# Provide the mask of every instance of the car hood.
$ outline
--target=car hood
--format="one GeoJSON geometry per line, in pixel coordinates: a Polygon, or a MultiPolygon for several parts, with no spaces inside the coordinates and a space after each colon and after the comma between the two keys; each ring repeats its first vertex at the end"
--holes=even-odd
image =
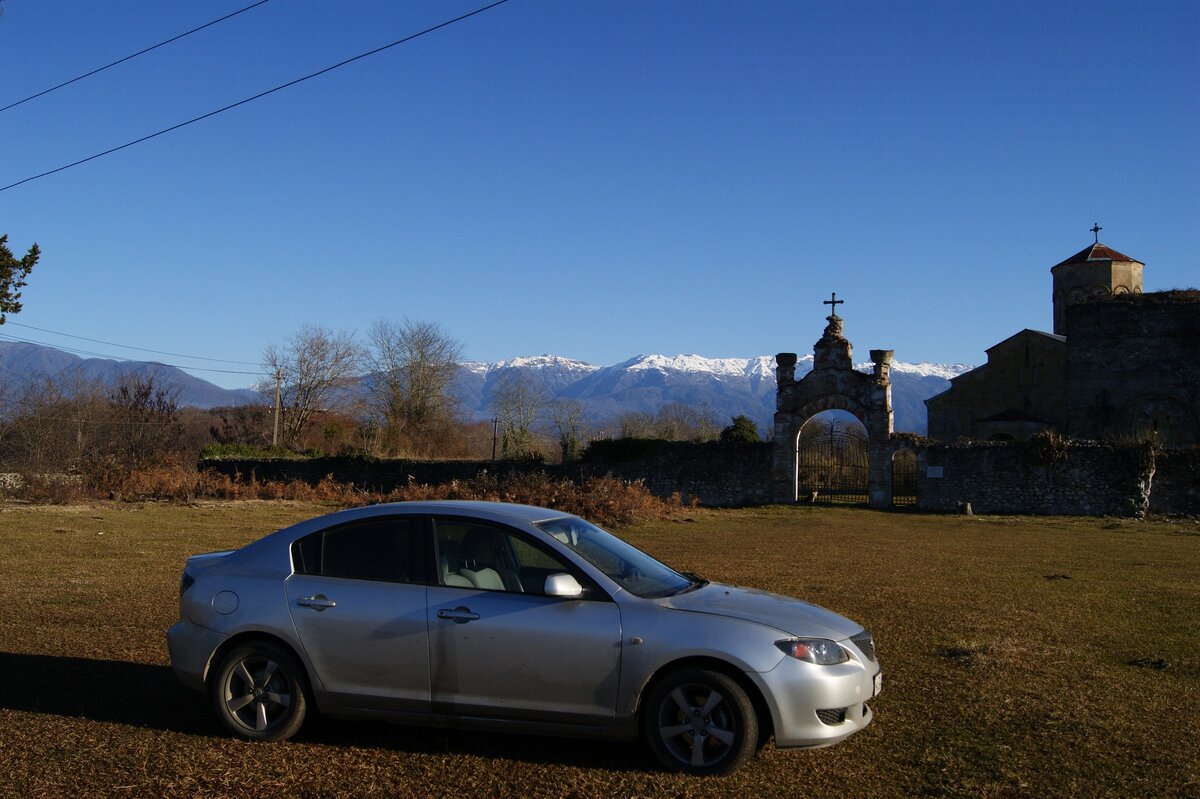
{"type": "Polygon", "coordinates": [[[663,606],[679,610],[712,614],[747,620],[776,628],[799,637],[818,637],[841,640],[861,631],[861,625],[814,604],[775,593],[715,583],[711,583],[701,588],[661,600],[663,606]]]}

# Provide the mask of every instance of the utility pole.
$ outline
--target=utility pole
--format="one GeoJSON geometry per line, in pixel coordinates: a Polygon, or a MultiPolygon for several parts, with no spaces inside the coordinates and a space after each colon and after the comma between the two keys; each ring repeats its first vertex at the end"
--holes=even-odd
{"type": "Polygon", "coordinates": [[[491,457],[492,462],[495,462],[496,458],[497,432],[500,421],[499,417],[492,418],[493,426],[492,454],[491,457]]]}
{"type": "Polygon", "coordinates": [[[278,447],[279,430],[281,407],[281,391],[282,373],[280,368],[277,368],[275,376],[276,380],[274,423],[272,446],[273,449],[278,447]]]}

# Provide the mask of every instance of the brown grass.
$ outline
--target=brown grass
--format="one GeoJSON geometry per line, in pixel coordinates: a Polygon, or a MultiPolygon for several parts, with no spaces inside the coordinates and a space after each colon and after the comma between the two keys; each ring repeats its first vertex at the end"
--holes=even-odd
{"type": "Polygon", "coordinates": [[[222,737],[202,697],[178,686],[168,668],[163,630],[176,619],[176,585],[182,561],[190,553],[241,545],[285,524],[330,508],[309,503],[238,501],[183,505],[122,503],[0,510],[0,782],[2,796],[739,796],[1192,796],[1200,796],[1200,764],[1193,724],[1200,702],[1200,523],[916,515],[808,507],[704,512],[624,529],[622,535],[674,565],[716,579],[799,595],[865,623],[877,636],[886,682],[873,727],[833,748],[804,752],[766,751],[729,779],[700,780],[658,773],[634,745],[519,736],[501,736],[319,720],[288,745],[248,745],[222,737]]]}

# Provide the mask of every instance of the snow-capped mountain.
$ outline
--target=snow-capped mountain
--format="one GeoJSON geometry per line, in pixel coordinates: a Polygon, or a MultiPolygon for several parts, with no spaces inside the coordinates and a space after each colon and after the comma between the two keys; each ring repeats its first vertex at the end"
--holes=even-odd
{"type": "MultiPolygon", "coordinates": [[[[706,408],[721,421],[740,414],[752,417],[763,430],[771,426],[776,390],[774,357],[732,358],[708,358],[697,355],[640,355],[615,365],[598,366],[557,356],[545,356],[511,359],[491,364],[475,362],[465,363],[452,388],[467,413],[479,419],[490,417],[492,394],[499,382],[519,374],[540,387],[546,397],[579,400],[591,421],[603,421],[627,412],[654,413],[668,402],[706,408]]],[[[925,433],[927,424],[924,400],[948,388],[948,379],[972,368],[968,365],[894,362],[892,369],[894,411],[897,430],[925,433]]],[[[800,377],[812,370],[813,356],[807,355],[798,359],[796,373],[800,377]]],[[[871,372],[871,362],[855,365],[860,371],[871,372]]]]}

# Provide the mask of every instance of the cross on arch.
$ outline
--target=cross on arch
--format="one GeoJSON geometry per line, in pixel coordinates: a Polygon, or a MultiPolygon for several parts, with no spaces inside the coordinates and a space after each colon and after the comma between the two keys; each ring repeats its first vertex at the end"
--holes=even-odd
{"type": "Polygon", "coordinates": [[[836,316],[836,305],[841,304],[845,304],[845,300],[837,300],[836,296],[836,292],[833,292],[831,300],[823,301],[822,305],[823,304],[831,305],[831,313],[836,316]]]}

